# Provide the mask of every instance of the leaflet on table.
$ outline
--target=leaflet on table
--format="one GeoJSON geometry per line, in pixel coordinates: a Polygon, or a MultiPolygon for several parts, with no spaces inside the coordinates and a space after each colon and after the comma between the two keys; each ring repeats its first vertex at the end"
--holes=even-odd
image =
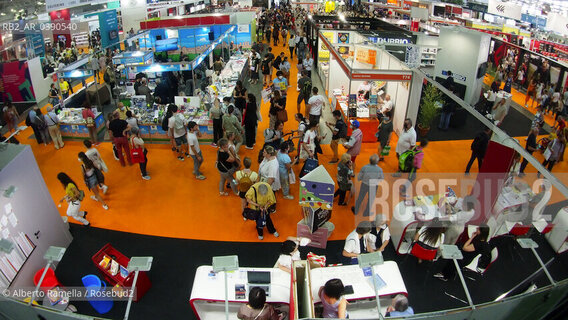
{"type": "MultiPolygon", "coordinates": [[[[58,115],[60,122],[68,124],[74,124],[79,125],[84,124],[86,123],[82,115],[82,108],[65,108],[61,110],[61,111],[58,115]]],[[[93,110],[96,119],[101,113],[98,110],[93,110]]]]}

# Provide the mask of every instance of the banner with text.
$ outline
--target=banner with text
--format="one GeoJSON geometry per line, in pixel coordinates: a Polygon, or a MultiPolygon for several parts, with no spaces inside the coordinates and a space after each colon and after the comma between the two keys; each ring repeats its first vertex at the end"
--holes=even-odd
{"type": "Polygon", "coordinates": [[[518,20],[521,20],[521,6],[515,4],[510,2],[503,2],[499,0],[489,0],[488,5],[488,13],[505,17],[518,20]]]}
{"type": "Polygon", "coordinates": [[[99,18],[99,22],[101,39],[101,43],[103,47],[106,47],[115,44],[119,42],[118,25],[117,14],[115,9],[113,9],[108,11],[102,12],[98,14],[99,18]]]}
{"type": "Polygon", "coordinates": [[[70,47],[71,43],[71,29],[70,14],[69,9],[62,9],[64,10],[53,11],[49,13],[52,24],[51,28],[53,32],[54,43],[58,42],[64,45],[64,47],[70,47]]]}

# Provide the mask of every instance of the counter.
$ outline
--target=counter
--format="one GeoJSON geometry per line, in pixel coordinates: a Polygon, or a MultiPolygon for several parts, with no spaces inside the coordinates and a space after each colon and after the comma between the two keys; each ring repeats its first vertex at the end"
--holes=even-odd
{"type": "MultiPolygon", "coordinates": [[[[348,105],[346,97],[338,95],[332,95],[332,105],[337,110],[341,111],[345,122],[348,123],[347,120],[358,120],[360,124],[360,128],[363,133],[363,142],[367,142],[372,143],[377,142],[377,137],[376,139],[375,134],[380,123],[378,119],[374,118],[369,118],[369,109],[363,110],[366,108],[358,108],[358,117],[348,117],[348,105]]],[[[348,126],[348,135],[351,135],[352,130],[348,126]]]]}
{"type": "MultiPolygon", "coordinates": [[[[88,129],[85,121],[82,116],[82,108],[64,108],[58,115],[60,122],[60,131],[63,139],[89,139],[90,137],[88,129]]],[[[94,110],[95,116],[95,123],[97,135],[100,135],[105,129],[105,121],[102,113],[94,110]]]]}

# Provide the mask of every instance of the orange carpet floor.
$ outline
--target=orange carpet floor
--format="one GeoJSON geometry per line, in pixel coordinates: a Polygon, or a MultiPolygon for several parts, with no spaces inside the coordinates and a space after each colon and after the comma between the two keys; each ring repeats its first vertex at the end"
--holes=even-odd
{"type": "MultiPolygon", "coordinates": [[[[214,167],[217,149],[207,145],[201,145],[205,161],[201,169],[208,179],[202,181],[196,180],[191,173],[194,166],[190,157],[183,162],[177,160],[169,145],[148,145],[148,170],[152,180],[142,181],[137,165],[123,167],[113,158],[111,144],[107,141],[97,146],[109,168],[105,178],[109,189],[104,198],[110,208],[107,212],[100,204],[89,198],[90,194],[83,183],[77,153],[85,149],[80,141],[67,141],[63,149],[56,151],[52,145],[38,145],[35,140],[27,139],[33,132],[30,127],[18,136],[21,142],[31,145],[46,183],[55,203],[64,195],[64,189],[56,178],[57,172],[67,172],[87,194],[81,208],[89,212],[88,218],[93,226],[120,231],[167,237],[227,241],[258,241],[254,221],[243,221],[240,210],[240,198],[233,195],[223,197],[218,194],[219,174],[214,167]]],[[[423,167],[418,175],[440,177],[440,173],[456,173],[455,177],[462,178],[470,153],[471,140],[431,142],[425,152],[423,167]]],[[[298,184],[291,186],[291,194],[295,196],[296,200],[284,200],[281,191],[277,193],[277,211],[272,218],[281,237],[277,238],[266,233],[264,241],[282,241],[288,236],[296,236],[296,223],[303,218],[297,200],[298,184]]],[[[350,210],[353,201],[346,207],[334,206],[331,221],[336,226],[330,240],[344,239],[358,222],[350,210]]],[[[293,57],[287,108],[290,121],[285,124],[285,131],[296,129],[298,124],[293,120],[296,109],[296,57],[293,57]]],[[[263,122],[259,125],[257,144],[253,151],[241,148],[240,157],[248,156],[255,160],[262,145],[262,132],[268,125],[268,103],[262,103],[263,122]]],[[[365,143],[355,165],[360,168],[367,163],[370,155],[376,152],[377,143],[365,143]]],[[[329,165],[331,150],[325,145],[320,160],[334,179],[336,175],[336,165],[329,165]]],[[[386,173],[397,171],[396,158],[393,152],[380,165],[386,173]]],[[[567,166],[561,162],[553,171],[566,172],[567,166]]],[[[275,55],[279,53],[287,48],[280,46],[273,48],[275,55]]],[[[61,215],[65,216],[67,203],[58,209],[61,215]]],[[[471,170],[473,178],[477,168],[476,162],[471,170]]],[[[302,165],[298,165],[294,167],[297,176],[302,165]]],[[[530,164],[526,172],[535,172],[530,164]]],[[[393,151],[396,142],[396,136],[392,140],[393,151]]],[[[254,161],[253,169],[258,169],[258,164],[254,161]]],[[[387,180],[393,182],[393,178],[387,174],[387,180]]],[[[563,200],[558,194],[554,199],[563,200]]],[[[524,136],[520,140],[524,146],[524,136]]]]}

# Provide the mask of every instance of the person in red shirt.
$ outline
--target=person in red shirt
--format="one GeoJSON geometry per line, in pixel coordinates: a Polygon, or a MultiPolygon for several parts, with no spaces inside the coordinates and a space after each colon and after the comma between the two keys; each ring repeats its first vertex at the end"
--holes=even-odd
{"type": "Polygon", "coordinates": [[[97,133],[96,130],[95,115],[93,111],[92,112],[91,107],[89,104],[85,103],[82,112],[82,116],[85,121],[87,128],[88,129],[91,141],[96,145],[98,145],[97,133]]]}
{"type": "Polygon", "coordinates": [[[563,116],[559,115],[556,121],[556,125],[552,128],[561,131],[566,127],[566,121],[565,121],[563,116]]]}

